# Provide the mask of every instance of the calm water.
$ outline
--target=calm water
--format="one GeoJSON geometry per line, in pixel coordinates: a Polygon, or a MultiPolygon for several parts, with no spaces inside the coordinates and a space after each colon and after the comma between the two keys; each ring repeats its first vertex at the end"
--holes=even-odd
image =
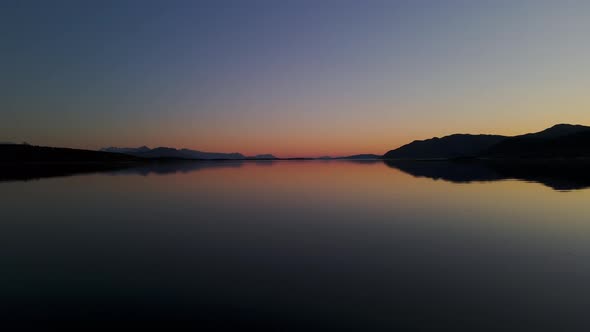
{"type": "Polygon", "coordinates": [[[111,323],[188,324],[217,329],[270,328],[278,331],[319,329],[384,330],[439,330],[450,327],[454,330],[588,331],[590,320],[590,189],[562,191],[543,183],[510,179],[453,182],[410,172],[380,162],[318,161],[282,161],[278,162],[233,162],[189,163],[26,181],[0,181],[0,297],[2,322],[34,321],[40,324],[85,321],[106,325],[111,323]]]}

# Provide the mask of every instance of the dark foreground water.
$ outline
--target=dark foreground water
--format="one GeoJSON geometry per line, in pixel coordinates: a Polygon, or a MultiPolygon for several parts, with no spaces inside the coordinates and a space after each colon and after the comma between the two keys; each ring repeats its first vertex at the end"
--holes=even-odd
{"type": "Polygon", "coordinates": [[[470,170],[438,165],[397,166],[381,162],[315,161],[284,161],[276,162],[207,162],[168,164],[84,175],[0,182],[0,324],[49,326],[106,327],[158,327],[163,331],[175,326],[190,326],[205,329],[336,330],[350,330],[589,331],[590,325],[590,191],[583,185],[556,186],[554,179],[541,178],[524,181],[502,177],[470,176],[470,170]]]}

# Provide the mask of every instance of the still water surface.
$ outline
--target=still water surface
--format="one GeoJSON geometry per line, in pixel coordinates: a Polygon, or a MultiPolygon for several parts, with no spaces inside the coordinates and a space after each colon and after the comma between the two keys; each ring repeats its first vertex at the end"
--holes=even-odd
{"type": "Polygon", "coordinates": [[[590,189],[560,191],[540,183],[513,180],[454,183],[411,174],[381,162],[319,161],[281,161],[277,162],[228,162],[186,163],[102,173],[0,183],[0,298],[2,322],[46,323],[88,321],[98,324],[122,323],[189,324],[210,328],[268,328],[278,330],[342,329],[361,330],[440,330],[444,328],[477,330],[588,331],[590,324],[590,189]]]}

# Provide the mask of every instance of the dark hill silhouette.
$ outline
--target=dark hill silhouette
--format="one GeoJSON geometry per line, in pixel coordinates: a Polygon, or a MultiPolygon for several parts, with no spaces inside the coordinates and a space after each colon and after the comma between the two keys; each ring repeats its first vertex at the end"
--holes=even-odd
{"type": "Polygon", "coordinates": [[[579,125],[559,124],[539,132],[510,137],[495,135],[475,135],[459,134],[413,142],[386,153],[382,158],[386,159],[447,159],[481,157],[490,158],[573,158],[590,157],[590,127],[579,125]]]}
{"type": "Polygon", "coordinates": [[[590,127],[581,125],[557,124],[552,127],[536,133],[531,133],[513,137],[515,138],[518,137],[550,139],[569,135],[590,130],[590,127]]]}
{"type": "Polygon", "coordinates": [[[440,138],[436,137],[431,139],[414,141],[397,149],[389,151],[382,157],[386,159],[446,159],[462,157],[470,157],[478,155],[482,151],[487,149],[507,138],[505,136],[493,135],[481,135],[459,134],[455,134],[440,138]]]}
{"type": "Polygon", "coordinates": [[[8,145],[0,145],[0,181],[21,180],[26,180],[50,177],[65,176],[83,173],[90,173],[108,171],[113,171],[142,164],[146,161],[140,158],[122,154],[85,150],[34,146],[21,144],[12,144],[8,145]]]}
{"type": "Polygon", "coordinates": [[[6,144],[0,146],[0,162],[7,163],[78,163],[83,162],[87,163],[92,162],[136,162],[142,159],[132,156],[123,154],[77,149],[48,147],[36,146],[21,144],[6,144]]]}
{"type": "Polygon", "coordinates": [[[494,157],[497,158],[590,158],[590,127],[580,126],[558,125],[541,132],[532,134],[528,134],[509,138],[497,144],[482,152],[481,155],[490,158],[494,157]]]}

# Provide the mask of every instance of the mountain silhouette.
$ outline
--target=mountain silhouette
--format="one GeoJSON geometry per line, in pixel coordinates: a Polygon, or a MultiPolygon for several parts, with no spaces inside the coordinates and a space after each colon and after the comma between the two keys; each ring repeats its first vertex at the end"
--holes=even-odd
{"type": "Polygon", "coordinates": [[[522,135],[508,138],[484,151],[480,155],[491,158],[573,158],[590,157],[590,127],[569,125],[557,125],[546,130],[536,133],[522,135]]]}
{"type": "Polygon", "coordinates": [[[129,154],[140,153],[149,152],[151,149],[146,146],[141,146],[143,147],[135,148],[126,148],[110,147],[101,149],[101,151],[107,152],[120,153],[129,154]]]}
{"type": "Polygon", "coordinates": [[[571,158],[590,157],[590,127],[579,125],[559,124],[539,132],[510,137],[495,135],[480,135],[458,134],[442,137],[412,142],[397,149],[389,151],[382,157],[386,159],[446,159],[480,157],[487,158],[571,158]]]}
{"type": "Polygon", "coordinates": [[[524,138],[536,138],[547,139],[556,138],[573,134],[576,134],[581,132],[590,131],[590,127],[581,125],[558,124],[539,132],[526,134],[514,137],[515,138],[519,137],[524,138]]]}
{"type": "Polygon", "coordinates": [[[353,155],[349,156],[339,157],[334,158],[334,159],[338,159],[357,160],[372,160],[379,159],[382,157],[381,156],[373,154],[359,154],[357,155],[353,155]]]}
{"type": "Polygon", "coordinates": [[[101,172],[118,170],[143,164],[146,160],[134,156],[116,153],[64,148],[44,147],[21,144],[0,144],[0,181],[23,180],[27,180],[50,177],[65,176],[76,174],[101,172]]]}
{"type": "Polygon", "coordinates": [[[11,163],[61,163],[84,162],[88,163],[107,162],[134,162],[139,161],[142,159],[130,155],[100,151],[85,150],[77,149],[49,147],[35,146],[23,144],[4,144],[0,146],[0,162],[11,163]]]}
{"type": "Polygon", "coordinates": [[[371,154],[358,154],[356,155],[342,156],[338,157],[326,156],[322,156],[312,159],[321,160],[374,160],[383,158],[379,155],[371,154]]]}
{"type": "Polygon", "coordinates": [[[271,154],[260,154],[258,155],[246,157],[246,159],[254,159],[267,160],[271,160],[278,159],[278,158],[271,154]]]}
{"type": "Polygon", "coordinates": [[[126,148],[110,147],[101,149],[101,151],[125,154],[143,158],[165,158],[188,159],[208,160],[215,159],[245,159],[245,156],[239,153],[227,153],[205,152],[187,149],[178,149],[166,147],[159,147],[152,149],[144,146],[139,148],[126,148]]]}
{"type": "Polygon", "coordinates": [[[416,140],[397,149],[389,151],[382,157],[386,159],[446,159],[462,157],[469,157],[474,156],[507,138],[505,136],[493,135],[481,135],[459,134],[455,134],[440,138],[436,137],[425,140],[416,140]]]}

